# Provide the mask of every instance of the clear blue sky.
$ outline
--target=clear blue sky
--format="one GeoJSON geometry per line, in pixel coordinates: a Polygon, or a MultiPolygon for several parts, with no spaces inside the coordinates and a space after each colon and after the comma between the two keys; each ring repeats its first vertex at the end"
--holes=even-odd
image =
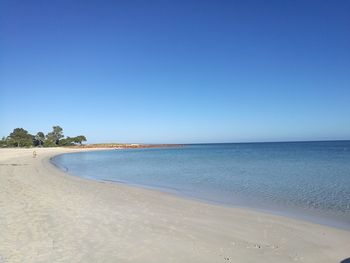
{"type": "Polygon", "coordinates": [[[48,132],[54,124],[62,126],[66,135],[85,134],[90,142],[180,143],[343,139],[350,139],[350,1],[143,1],[83,1],[10,1],[0,1],[0,136],[8,135],[15,127],[22,127],[33,133],[39,131],[48,132]]]}

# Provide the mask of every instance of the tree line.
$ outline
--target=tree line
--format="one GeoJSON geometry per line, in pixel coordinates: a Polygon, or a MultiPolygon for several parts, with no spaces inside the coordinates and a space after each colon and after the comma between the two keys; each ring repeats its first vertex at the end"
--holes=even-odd
{"type": "Polygon", "coordinates": [[[75,137],[65,137],[63,134],[63,129],[59,126],[53,126],[53,130],[45,135],[43,132],[39,132],[35,135],[30,134],[28,131],[22,128],[15,128],[12,133],[10,133],[8,137],[3,137],[0,141],[0,147],[52,147],[63,146],[82,145],[82,143],[86,141],[86,137],[84,135],[80,135],[75,137]]]}

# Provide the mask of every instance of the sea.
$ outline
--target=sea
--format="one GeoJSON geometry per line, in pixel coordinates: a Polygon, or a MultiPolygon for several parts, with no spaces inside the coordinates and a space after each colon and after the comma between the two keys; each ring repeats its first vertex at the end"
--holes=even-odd
{"type": "Polygon", "coordinates": [[[350,141],[322,141],[320,142],[297,142],[251,143],[199,144],[186,145],[179,147],[95,151],[64,154],[53,157],[51,161],[58,167],[69,174],[93,180],[122,183],[138,187],[149,188],[172,193],[187,198],[224,206],[241,207],[314,222],[350,230],[350,141]]]}

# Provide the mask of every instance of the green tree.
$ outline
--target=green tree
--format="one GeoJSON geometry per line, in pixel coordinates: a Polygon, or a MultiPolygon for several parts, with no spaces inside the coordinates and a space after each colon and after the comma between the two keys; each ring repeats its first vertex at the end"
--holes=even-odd
{"type": "Polygon", "coordinates": [[[47,141],[46,145],[52,146],[59,145],[59,140],[64,137],[63,133],[63,129],[59,126],[53,126],[53,131],[49,133],[48,133],[46,137],[47,141]]]}
{"type": "Polygon", "coordinates": [[[8,145],[7,146],[8,142],[6,137],[2,137],[2,139],[0,141],[0,147],[7,147],[8,145]]]}
{"type": "Polygon", "coordinates": [[[86,137],[82,135],[80,135],[73,138],[73,140],[74,143],[79,143],[81,145],[83,144],[81,143],[87,141],[86,137]]]}
{"type": "Polygon", "coordinates": [[[20,147],[29,147],[33,145],[33,136],[26,131],[25,129],[21,128],[15,128],[11,134],[9,136],[9,140],[8,140],[10,145],[20,147]]]}
{"type": "Polygon", "coordinates": [[[42,147],[44,143],[45,139],[45,136],[43,132],[39,132],[35,135],[34,140],[34,145],[37,146],[42,147]]]}
{"type": "Polygon", "coordinates": [[[57,146],[55,142],[56,141],[51,140],[50,138],[48,139],[46,138],[43,145],[45,147],[56,147],[57,146]]]}
{"type": "Polygon", "coordinates": [[[73,142],[74,138],[69,137],[65,137],[67,138],[64,138],[59,141],[59,145],[64,146],[69,146],[74,145],[73,142]]]}

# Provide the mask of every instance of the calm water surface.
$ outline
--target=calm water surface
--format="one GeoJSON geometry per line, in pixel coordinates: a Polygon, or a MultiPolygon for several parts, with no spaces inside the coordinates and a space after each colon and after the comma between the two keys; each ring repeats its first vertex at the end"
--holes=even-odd
{"type": "Polygon", "coordinates": [[[335,141],[331,142],[259,143],[225,144],[191,145],[177,148],[116,150],[107,151],[85,152],[59,155],[52,159],[55,165],[72,174],[90,179],[114,181],[140,186],[160,189],[193,198],[225,205],[243,206],[314,221],[326,224],[350,229],[350,141],[335,141]]]}

